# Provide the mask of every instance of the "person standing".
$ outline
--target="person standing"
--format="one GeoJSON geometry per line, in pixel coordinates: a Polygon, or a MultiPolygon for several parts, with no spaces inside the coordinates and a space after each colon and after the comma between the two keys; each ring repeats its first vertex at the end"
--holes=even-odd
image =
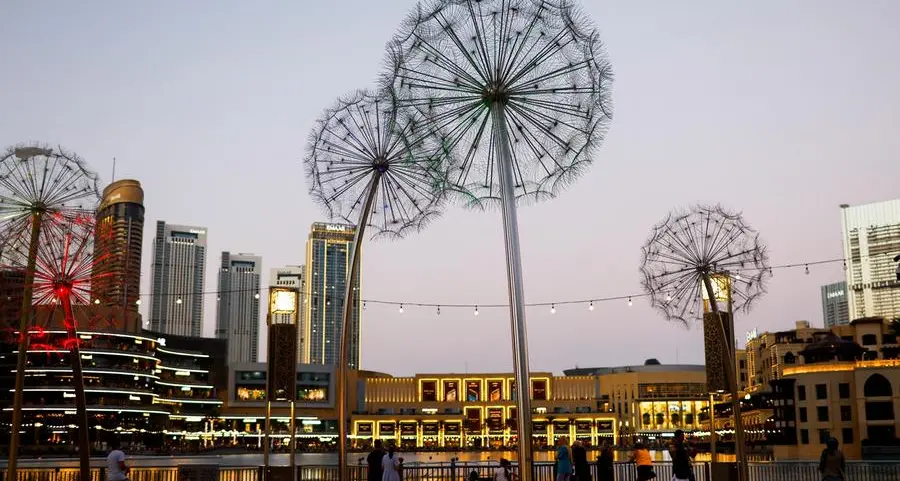
{"type": "Polygon", "coordinates": [[[653,469],[652,460],[648,447],[642,442],[639,442],[634,445],[634,449],[631,458],[636,465],[637,475],[637,481],[648,481],[653,479],[657,476],[653,469]]]}
{"type": "Polygon", "coordinates": [[[827,441],[826,446],[821,455],[819,466],[819,470],[822,476],[822,481],[844,481],[845,459],[843,454],[838,448],[839,444],[836,438],[831,438],[827,441]]]}
{"type": "Polygon", "coordinates": [[[387,454],[384,455],[382,459],[382,481],[401,481],[400,473],[402,466],[402,458],[396,456],[394,445],[390,445],[387,454]]]}
{"type": "Polygon", "coordinates": [[[367,456],[368,472],[368,481],[382,481],[383,472],[382,467],[382,460],[385,454],[382,442],[380,439],[374,441],[374,450],[367,456]]]}
{"type": "Polygon", "coordinates": [[[572,456],[571,451],[568,445],[568,439],[564,436],[559,439],[556,455],[556,470],[557,474],[556,479],[558,481],[570,481],[572,470],[572,456]]]}
{"type": "Polygon", "coordinates": [[[130,468],[125,464],[126,457],[124,453],[120,448],[120,443],[118,438],[114,438],[109,442],[110,452],[107,457],[107,477],[108,481],[127,481],[130,468]]]}
{"type": "Polygon", "coordinates": [[[670,449],[673,462],[673,481],[691,481],[694,479],[691,460],[692,456],[692,452],[686,445],[684,432],[678,429],[675,433],[674,443],[670,449]]]}
{"type": "MultiPolygon", "coordinates": [[[[514,481],[515,475],[511,470],[511,465],[510,461],[504,458],[501,458],[500,463],[500,467],[496,470],[494,474],[494,481],[514,481]]],[[[477,472],[476,477],[477,479],[477,472]]]]}
{"type": "Polygon", "coordinates": [[[591,479],[590,468],[587,459],[587,454],[586,450],[580,441],[576,440],[572,447],[572,459],[574,466],[575,479],[578,481],[590,481],[591,479]]]}
{"type": "Polygon", "coordinates": [[[608,441],[604,441],[601,447],[601,451],[597,461],[598,481],[614,481],[614,453],[608,441]]]}

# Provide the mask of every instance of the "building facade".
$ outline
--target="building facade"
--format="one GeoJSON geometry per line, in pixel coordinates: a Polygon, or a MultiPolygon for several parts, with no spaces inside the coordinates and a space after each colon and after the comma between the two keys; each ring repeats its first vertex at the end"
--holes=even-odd
{"type": "Polygon", "coordinates": [[[152,331],[181,336],[200,337],[202,331],[203,309],[203,297],[206,261],[207,233],[206,228],[169,224],[158,220],[153,245],[154,249],[151,272],[151,303],[149,311],[149,324],[152,331]]]}
{"type": "Polygon", "coordinates": [[[847,261],[846,278],[850,319],[879,316],[889,319],[900,318],[900,280],[897,275],[897,262],[893,260],[900,252],[900,199],[857,206],[842,205],[842,218],[844,257],[847,261]]]}
{"type": "Polygon", "coordinates": [[[96,262],[93,267],[91,283],[91,297],[102,305],[121,307],[132,312],[137,312],[139,307],[142,245],[145,209],[143,205],[144,193],[139,182],[135,180],[123,179],[110,184],[104,189],[100,205],[96,213],[97,226],[94,245],[96,262]]]}
{"type": "Polygon", "coordinates": [[[3,332],[10,333],[15,329],[19,328],[20,316],[24,293],[24,284],[25,280],[24,272],[20,270],[12,270],[0,269],[0,328],[3,332]]]}
{"type": "Polygon", "coordinates": [[[254,362],[258,361],[258,352],[260,329],[261,284],[262,258],[251,254],[232,254],[226,251],[222,253],[220,270],[218,276],[218,288],[216,338],[228,340],[227,363],[254,362]]]}
{"type": "MultiPolygon", "coordinates": [[[[340,342],[340,336],[343,325],[343,309],[347,275],[355,231],[355,226],[337,224],[313,223],[307,244],[305,284],[307,300],[303,317],[306,321],[300,335],[303,340],[301,361],[310,364],[336,364],[340,342]]],[[[352,313],[351,339],[349,359],[350,369],[358,369],[360,354],[360,273],[357,269],[355,282],[357,287],[352,313]]]]}
{"type": "MultiPolygon", "coordinates": [[[[281,287],[295,289],[299,294],[299,310],[297,330],[297,363],[302,362],[304,358],[303,354],[305,351],[304,344],[305,340],[303,336],[305,331],[304,327],[306,323],[304,316],[306,312],[305,306],[306,302],[305,266],[286,266],[284,267],[271,269],[270,274],[269,287],[281,287]]],[[[275,313],[270,314],[276,318],[272,320],[272,324],[283,324],[291,321],[293,314],[289,313],[275,313]]]]}
{"type": "Polygon", "coordinates": [[[838,325],[844,325],[849,323],[849,308],[846,282],[840,282],[827,285],[821,287],[822,308],[825,327],[828,328],[838,325]]]}

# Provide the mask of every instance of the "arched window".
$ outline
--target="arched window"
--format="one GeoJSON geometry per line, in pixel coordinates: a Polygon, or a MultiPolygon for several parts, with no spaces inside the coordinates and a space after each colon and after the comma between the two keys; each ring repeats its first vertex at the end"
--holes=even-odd
{"type": "Polygon", "coordinates": [[[889,381],[883,375],[875,373],[871,375],[865,383],[864,388],[864,393],[865,397],[888,397],[892,396],[892,387],[889,381]]]}
{"type": "Polygon", "coordinates": [[[784,364],[795,364],[796,362],[796,358],[793,353],[789,352],[784,355],[784,356],[783,360],[784,364]]]}

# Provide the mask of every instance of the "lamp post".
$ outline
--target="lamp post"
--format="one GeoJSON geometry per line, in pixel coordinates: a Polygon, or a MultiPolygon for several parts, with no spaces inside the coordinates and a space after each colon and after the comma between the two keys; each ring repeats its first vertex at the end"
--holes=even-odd
{"type": "Polygon", "coordinates": [[[271,426],[271,414],[273,402],[288,402],[290,410],[290,419],[289,424],[291,432],[290,447],[290,458],[291,480],[297,481],[295,415],[296,390],[297,322],[298,324],[300,292],[298,288],[293,287],[271,286],[269,292],[267,315],[268,335],[267,369],[266,384],[267,383],[264,455],[264,481],[268,481],[271,426]]]}

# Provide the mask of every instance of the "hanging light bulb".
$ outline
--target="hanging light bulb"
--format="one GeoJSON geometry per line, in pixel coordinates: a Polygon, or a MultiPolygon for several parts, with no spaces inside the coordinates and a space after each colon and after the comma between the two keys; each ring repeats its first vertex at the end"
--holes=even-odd
{"type": "Polygon", "coordinates": [[[100,300],[99,299],[95,299],[94,303],[95,305],[99,305],[100,304],[100,300]]]}
{"type": "Polygon", "coordinates": [[[594,305],[592,300],[589,305],[589,310],[592,311],[594,310],[594,305]]]}
{"type": "Polygon", "coordinates": [[[809,275],[809,272],[810,274],[809,268],[807,264],[805,267],[805,274],[809,275]]]}
{"type": "Polygon", "coordinates": [[[183,302],[181,298],[177,298],[175,302],[180,305],[183,302]]]}
{"type": "Polygon", "coordinates": [[[399,313],[402,314],[403,314],[404,310],[403,308],[403,304],[401,303],[399,307],[399,313]]]}
{"type": "Polygon", "coordinates": [[[555,304],[551,304],[551,314],[555,314],[556,313],[555,304]]]}
{"type": "Polygon", "coordinates": [[[366,311],[367,306],[366,301],[363,301],[362,307],[364,311],[365,309],[366,311]]]}
{"type": "Polygon", "coordinates": [[[633,304],[633,302],[631,297],[629,297],[628,300],[628,305],[630,308],[633,304]]]}
{"type": "Polygon", "coordinates": [[[141,299],[137,299],[135,302],[136,305],[141,305],[141,299]]]}
{"type": "Polygon", "coordinates": [[[255,299],[259,299],[260,298],[260,294],[258,293],[257,292],[254,296],[255,299]]]}
{"type": "Polygon", "coordinates": [[[671,294],[667,294],[666,300],[667,302],[671,302],[672,300],[671,294]]]}
{"type": "Polygon", "coordinates": [[[440,305],[437,305],[436,308],[437,315],[440,315],[441,314],[441,310],[440,305]]]}
{"type": "Polygon", "coordinates": [[[474,316],[478,316],[479,314],[478,306],[476,305],[474,309],[474,316]]]}
{"type": "Polygon", "coordinates": [[[847,268],[847,263],[845,259],[843,262],[843,268],[846,272],[847,268]]]}

